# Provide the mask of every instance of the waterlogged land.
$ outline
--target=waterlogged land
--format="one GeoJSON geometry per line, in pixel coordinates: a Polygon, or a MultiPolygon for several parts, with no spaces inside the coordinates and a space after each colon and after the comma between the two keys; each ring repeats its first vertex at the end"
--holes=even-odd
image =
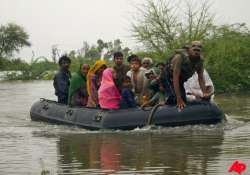
{"type": "Polygon", "coordinates": [[[250,152],[249,148],[250,142],[250,94],[217,96],[216,101],[220,106],[228,115],[228,122],[224,124],[206,126],[202,125],[168,128],[159,128],[151,130],[148,128],[137,129],[132,131],[89,131],[82,129],[73,127],[54,125],[30,121],[29,110],[32,103],[42,97],[51,99],[55,99],[53,87],[51,81],[34,81],[26,82],[17,81],[13,82],[0,82],[0,116],[1,120],[0,125],[0,174],[100,174],[210,174],[214,175],[221,174],[231,174],[227,171],[236,160],[246,165],[247,169],[242,174],[250,174],[250,152]]]}

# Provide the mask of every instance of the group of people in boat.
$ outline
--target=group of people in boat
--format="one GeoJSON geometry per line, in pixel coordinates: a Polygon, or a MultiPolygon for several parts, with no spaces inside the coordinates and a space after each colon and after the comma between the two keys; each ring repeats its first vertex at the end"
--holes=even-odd
{"type": "Polygon", "coordinates": [[[59,63],[60,69],[54,78],[53,84],[55,89],[55,94],[58,98],[58,102],[72,106],[99,107],[103,109],[121,109],[132,108],[138,106],[144,107],[159,104],[176,105],[179,109],[183,109],[188,101],[199,100],[210,100],[214,92],[214,86],[208,74],[203,65],[202,43],[199,41],[193,41],[181,49],[176,50],[176,52],[166,63],[160,62],[154,66],[153,59],[146,57],[141,60],[138,56],[133,54],[127,57],[127,61],[129,65],[124,64],[124,58],[122,52],[115,52],[113,55],[113,67],[109,67],[104,60],[97,60],[93,66],[83,63],[79,65],[79,70],[71,75],[69,70],[71,62],[70,58],[65,55],[59,58],[59,63]]]}

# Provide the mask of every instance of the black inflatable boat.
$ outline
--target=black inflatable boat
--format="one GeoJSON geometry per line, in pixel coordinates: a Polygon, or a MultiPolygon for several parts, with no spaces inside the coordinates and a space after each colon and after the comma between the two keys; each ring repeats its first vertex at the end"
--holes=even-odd
{"type": "Polygon", "coordinates": [[[213,124],[218,123],[225,119],[224,114],[215,104],[207,103],[208,102],[200,103],[196,103],[188,105],[182,111],[178,111],[178,109],[174,106],[160,106],[160,105],[150,108],[141,109],[139,108],[135,108],[115,110],[102,110],[97,108],[75,107],[71,107],[58,103],[54,101],[43,99],[41,99],[32,105],[30,112],[31,120],[38,121],[43,121],[53,123],[74,125],[88,129],[94,130],[103,129],[115,129],[128,130],[152,124],[158,126],[178,126],[192,124],[213,124]]]}

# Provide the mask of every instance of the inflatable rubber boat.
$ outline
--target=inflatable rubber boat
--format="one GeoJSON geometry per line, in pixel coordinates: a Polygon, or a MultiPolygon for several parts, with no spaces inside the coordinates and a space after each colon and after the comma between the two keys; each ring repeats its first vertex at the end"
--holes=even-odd
{"type": "Polygon", "coordinates": [[[41,99],[32,105],[30,112],[31,119],[34,121],[42,121],[49,122],[55,124],[65,124],[78,126],[83,128],[92,130],[105,129],[113,129],[130,130],[139,127],[143,127],[148,125],[165,126],[179,126],[193,124],[215,124],[221,122],[225,119],[224,113],[219,109],[217,105],[211,103],[205,102],[196,103],[188,104],[182,111],[178,110],[175,106],[159,105],[152,107],[148,107],[143,109],[139,108],[134,108],[114,110],[103,110],[98,108],[76,107],[70,107],[66,105],[57,103],[57,102],[45,99],[41,99]]]}

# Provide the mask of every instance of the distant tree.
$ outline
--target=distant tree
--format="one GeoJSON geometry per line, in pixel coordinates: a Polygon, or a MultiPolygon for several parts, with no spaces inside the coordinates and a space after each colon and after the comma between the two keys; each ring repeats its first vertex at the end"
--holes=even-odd
{"type": "Polygon", "coordinates": [[[178,35],[179,35],[178,39],[178,44],[189,43],[190,41],[197,40],[207,40],[214,28],[215,27],[213,23],[214,17],[215,15],[209,12],[210,8],[210,6],[209,1],[205,1],[205,0],[202,1],[198,4],[193,4],[192,1],[189,1],[185,0],[186,4],[183,6],[185,7],[184,12],[184,17],[179,26],[179,31],[178,35]]]}
{"type": "Polygon", "coordinates": [[[116,52],[117,51],[122,51],[122,46],[121,45],[122,43],[120,39],[116,39],[115,41],[114,39],[114,45],[113,43],[114,48],[112,49],[116,52]]]}
{"type": "Polygon", "coordinates": [[[83,43],[83,47],[81,49],[81,55],[84,57],[89,50],[90,48],[89,44],[85,41],[83,43]]]}
{"type": "Polygon", "coordinates": [[[250,31],[244,23],[242,24],[236,24],[219,26],[215,28],[210,37],[206,42],[205,47],[205,58],[206,68],[209,72],[217,90],[225,92],[236,91],[241,90],[245,90],[249,91],[250,85],[250,61],[249,63],[250,53],[249,49],[250,47],[250,31]]]}
{"type": "Polygon", "coordinates": [[[137,6],[137,10],[138,14],[132,23],[132,35],[136,40],[144,45],[146,49],[157,52],[163,55],[165,52],[169,52],[178,47],[182,46],[188,42],[195,39],[205,39],[209,34],[210,29],[213,27],[213,15],[209,13],[209,7],[208,1],[202,1],[198,4],[193,5],[191,1],[185,1],[186,3],[183,9],[180,4],[173,4],[177,2],[173,0],[146,0],[146,3],[137,6]]]}
{"type": "Polygon", "coordinates": [[[103,40],[99,39],[97,41],[97,48],[100,53],[102,52],[103,48],[107,47],[106,46],[106,45],[103,40]]]}
{"type": "Polygon", "coordinates": [[[76,51],[75,50],[71,50],[67,55],[71,58],[75,58],[76,56],[76,51]]]}
{"type": "Polygon", "coordinates": [[[106,43],[108,51],[111,53],[113,49],[113,43],[114,42],[110,41],[106,43]]]}
{"type": "Polygon", "coordinates": [[[57,61],[57,57],[59,57],[59,49],[58,51],[57,45],[53,45],[52,48],[51,52],[52,54],[52,60],[55,64],[57,61]]]}
{"type": "MultiPolygon", "coordinates": [[[[128,47],[122,48],[122,41],[119,39],[115,39],[114,41],[110,41],[106,42],[101,39],[98,39],[96,43],[96,45],[92,45],[90,48],[90,45],[86,42],[83,43],[83,47],[78,51],[74,52],[77,53],[78,53],[78,56],[88,58],[92,60],[100,59],[103,55],[104,59],[110,59],[113,55],[114,52],[119,51],[123,52],[124,55],[127,56],[130,50],[128,47]]],[[[74,56],[75,58],[77,54],[75,54],[74,56]]]]}
{"type": "Polygon", "coordinates": [[[108,50],[106,50],[106,54],[104,56],[105,59],[110,59],[115,51],[115,40],[114,42],[110,41],[108,42],[106,42],[105,45],[107,47],[104,47],[108,50]]]}
{"type": "Polygon", "coordinates": [[[100,58],[101,55],[99,51],[95,46],[91,46],[91,47],[85,55],[86,58],[96,59],[100,58]]]}
{"type": "Polygon", "coordinates": [[[125,58],[128,57],[130,49],[127,47],[125,47],[122,51],[124,55],[125,58]]]}
{"type": "Polygon", "coordinates": [[[5,57],[12,56],[14,52],[19,52],[20,49],[26,46],[30,46],[31,45],[29,41],[28,42],[29,36],[24,30],[21,26],[11,23],[10,23],[5,26],[3,25],[0,26],[0,57],[5,57]]]}

